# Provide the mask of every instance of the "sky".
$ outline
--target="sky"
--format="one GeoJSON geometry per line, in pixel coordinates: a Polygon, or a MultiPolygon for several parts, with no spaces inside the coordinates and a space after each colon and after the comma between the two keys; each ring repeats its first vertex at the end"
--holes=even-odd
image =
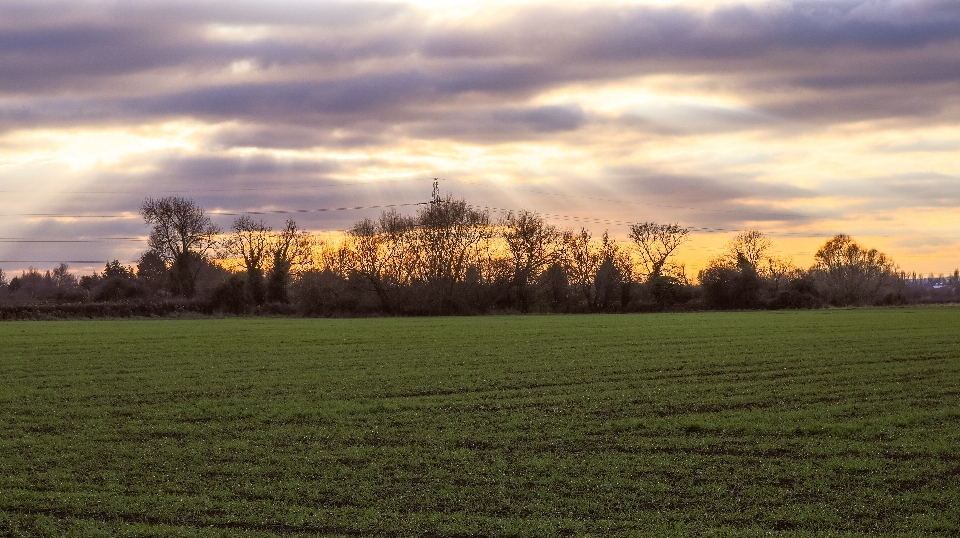
{"type": "Polygon", "coordinates": [[[408,214],[429,198],[434,177],[443,191],[493,213],[529,208],[558,225],[626,239],[630,222],[680,223],[695,232],[678,254],[692,276],[740,230],[759,229],[773,239],[776,252],[807,268],[816,249],[836,233],[850,234],[863,246],[880,249],[908,272],[953,273],[960,260],[960,2],[945,0],[510,2],[297,1],[161,2],[6,0],[0,3],[0,267],[11,277],[30,266],[45,269],[62,262],[85,274],[114,259],[133,264],[145,249],[148,229],[137,211],[145,198],[178,195],[195,200],[224,230],[245,211],[277,228],[289,217],[314,232],[342,230],[391,204],[408,214]]]}

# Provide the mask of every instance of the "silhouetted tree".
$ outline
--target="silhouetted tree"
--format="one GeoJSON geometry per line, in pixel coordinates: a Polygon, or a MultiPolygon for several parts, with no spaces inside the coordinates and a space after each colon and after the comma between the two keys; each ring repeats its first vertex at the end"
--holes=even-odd
{"type": "Polygon", "coordinates": [[[263,303],[266,297],[264,282],[264,264],[269,253],[271,229],[262,220],[254,221],[249,215],[242,215],[233,222],[232,232],[228,238],[223,242],[221,256],[228,258],[237,258],[242,261],[246,274],[246,290],[252,302],[258,305],[263,303]]]}
{"type": "Polygon", "coordinates": [[[54,268],[51,274],[51,279],[54,286],[59,290],[68,290],[77,287],[78,281],[75,275],[70,273],[68,264],[64,263],[60,263],[57,267],[54,268]]]}
{"type": "Polygon", "coordinates": [[[568,279],[564,267],[559,263],[553,263],[543,272],[539,275],[538,285],[540,292],[548,309],[553,312],[558,313],[569,312],[570,308],[570,288],[568,279]]]}
{"type": "Polygon", "coordinates": [[[168,269],[166,264],[160,255],[155,250],[148,250],[142,254],[137,264],[136,271],[137,280],[151,290],[156,291],[163,287],[168,281],[168,269]]]}
{"type": "Polygon", "coordinates": [[[634,276],[634,262],[628,250],[623,248],[609,236],[609,232],[605,230],[599,245],[601,265],[597,270],[599,276],[604,263],[610,262],[613,271],[608,271],[600,278],[595,278],[595,288],[597,292],[598,307],[605,310],[618,310],[626,307],[631,300],[631,286],[634,276]],[[601,281],[607,287],[601,295],[599,284],[601,281]]]}
{"type": "Polygon", "coordinates": [[[80,286],[89,291],[93,301],[116,301],[140,296],[145,293],[143,286],[136,278],[132,268],[124,266],[117,260],[106,263],[103,273],[84,276],[80,280],[80,286]]]}
{"type": "Polygon", "coordinates": [[[435,295],[436,307],[442,312],[449,312],[453,307],[454,285],[465,281],[467,269],[473,266],[483,242],[492,236],[489,213],[471,208],[463,199],[454,199],[448,195],[444,198],[436,197],[433,201],[418,212],[411,236],[414,241],[412,252],[415,256],[412,273],[414,279],[426,284],[435,295]]]}
{"type": "Polygon", "coordinates": [[[900,286],[901,282],[895,263],[884,254],[874,249],[866,249],[860,246],[848,235],[840,234],[831,239],[820,248],[814,256],[815,264],[812,269],[824,298],[834,305],[852,305],[883,301],[885,295],[898,295],[901,291],[900,286]]]}
{"type": "Polygon", "coordinates": [[[295,304],[303,315],[310,316],[328,316],[340,314],[355,314],[359,306],[360,298],[358,292],[351,285],[349,280],[327,268],[321,271],[314,269],[303,272],[296,280],[292,286],[295,304]]]}
{"type": "Polygon", "coordinates": [[[708,266],[701,274],[701,280],[708,305],[718,308],[758,308],[765,305],[772,308],[787,307],[777,305],[798,305],[805,308],[818,304],[820,300],[804,291],[799,291],[796,284],[805,274],[790,261],[772,255],[773,242],[756,229],[740,233],[728,243],[723,253],[709,262],[708,266]]]}
{"type": "Polygon", "coordinates": [[[229,278],[214,289],[211,295],[210,300],[213,307],[218,310],[238,315],[242,314],[247,311],[249,294],[247,292],[244,278],[236,274],[232,274],[229,278]]]}
{"type": "Polygon", "coordinates": [[[335,274],[345,277],[353,271],[357,270],[357,262],[354,250],[351,248],[349,236],[343,239],[335,241],[331,241],[323,239],[317,241],[315,247],[315,264],[307,271],[317,269],[324,270],[328,269],[335,274]]]}
{"type": "Polygon", "coordinates": [[[760,305],[759,296],[761,281],[753,264],[743,254],[738,254],[736,267],[730,267],[725,263],[713,263],[699,273],[699,278],[707,305],[714,308],[727,309],[744,309],[755,308],[760,305]]]}
{"type": "Polygon", "coordinates": [[[756,230],[747,230],[737,235],[729,244],[727,248],[726,258],[730,264],[742,267],[744,263],[748,264],[756,270],[761,267],[764,261],[768,258],[767,254],[772,247],[772,241],[761,232],[756,230]]]}
{"type": "Polygon", "coordinates": [[[602,252],[597,247],[592,240],[592,236],[588,230],[583,228],[577,233],[568,231],[563,234],[564,243],[563,256],[563,261],[567,271],[567,275],[571,285],[577,290],[587,309],[593,309],[595,302],[595,294],[594,279],[597,271],[604,260],[602,252]]]}
{"type": "Polygon", "coordinates": [[[640,265],[644,281],[641,287],[648,295],[658,309],[663,309],[669,305],[681,301],[685,296],[681,288],[686,284],[685,267],[681,264],[675,264],[668,261],[678,247],[686,241],[691,230],[678,224],[657,224],[650,221],[630,226],[630,235],[640,259],[640,265]]]}
{"type": "Polygon", "coordinates": [[[621,306],[622,290],[622,276],[611,257],[604,257],[603,261],[598,268],[594,277],[594,288],[595,292],[593,310],[598,311],[611,311],[616,309],[621,306]]]}
{"type": "Polygon", "coordinates": [[[220,232],[203,210],[191,200],[175,196],[157,199],[149,198],[144,201],[140,210],[145,222],[152,227],[149,239],[149,247],[161,257],[170,267],[170,282],[173,293],[189,297],[194,296],[197,277],[207,257],[217,246],[217,236],[220,232]]]}
{"type": "Polygon", "coordinates": [[[78,279],[70,273],[67,264],[61,263],[52,271],[47,271],[43,273],[32,267],[12,279],[8,288],[18,302],[30,302],[40,300],[81,300],[83,292],[78,285],[78,279]]]}
{"type": "Polygon", "coordinates": [[[676,224],[659,224],[648,222],[639,224],[633,224],[630,228],[630,237],[636,246],[644,272],[644,277],[648,280],[655,279],[663,275],[674,276],[672,269],[667,260],[686,239],[691,230],[676,224]]]}
{"type": "Polygon", "coordinates": [[[133,268],[122,265],[120,261],[116,259],[107,263],[102,274],[103,278],[123,278],[127,279],[135,277],[134,276],[133,268]]]}
{"type": "Polygon", "coordinates": [[[287,220],[284,229],[274,235],[270,250],[272,264],[267,276],[267,299],[271,301],[285,303],[289,302],[288,289],[291,279],[291,273],[294,269],[308,264],[312,251],[310,234],[299,227],[294,220],[287,220]]]}
{"type": "Polygon", "coordinates": [[[356,264],[356,270],[369,283],[380,300],[384,311],[392,314],[395,310],[393,302],[393,288],[399,284],[409,281],[408,265],[414,256],[412,252],[413,246],[409,235],[416,225],[415,219],[401,215],[394,210],[383,212],[378,220],[366,218],[358,222],[349,230],[350,242],[356,264]]]}
{"type": "Polygon", "coordinates": [[[528,285],[532,283],[547,266],[556,261],[561,247],[560,242],[562,238],[561,232],[555,227],[544,222],[541,216],[533,212],[523,210],[515,214],[511,212],[504,216],[499,223],[502,235],[509,249],[512,272],[510,284],[516,291],[520,312],[529,311],[528,285]]]}

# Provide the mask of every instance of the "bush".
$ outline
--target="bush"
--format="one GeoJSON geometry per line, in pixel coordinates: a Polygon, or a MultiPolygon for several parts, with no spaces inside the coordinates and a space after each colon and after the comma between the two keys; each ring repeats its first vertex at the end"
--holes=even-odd
{"type": "Polygon", "coordinates": [[[105,279],[96,287],[92,291],[92,297],[94,301],[118,301],[140,297],[146,294],[146,290],[136,282],[129,278],[114,277],[105,279]]]}
{"type": "Polygon", "coordinates": [[[356,313],[359,305],[358,295],[346,279],[328,269],[321,271],[311,270],[302,274],[292,286],[293,299],[302,315],[309,316],[329,316],[339,313],[356,313]]]}
{"type": "Polygon", "coordinates": [[[211,297],[211,304],[214,309],[220,311],[239,315],[245,313],[250,303],[247,293],[247,288],[243,277],[239,275],[233,275],[225,282],[215,288],[211,297]]]}

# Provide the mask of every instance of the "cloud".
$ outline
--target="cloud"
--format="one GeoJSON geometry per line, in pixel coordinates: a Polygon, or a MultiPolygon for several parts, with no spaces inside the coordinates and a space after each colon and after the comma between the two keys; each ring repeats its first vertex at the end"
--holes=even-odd
{"type": "Polygon", "coordinates": [[[862,183],[872,185],[873,189],[861,194],[874,199],[872,205],[887,205],[898,208],[915,207],[938,207],[947,208],[960,206],[960,176],[927,172],[910,173],[890,176],[869,178],[862,183]]]}
{"type": "Polygon", "coordinates": [[[585,113],[577,104],[530,107],[508,107],[485,110],[471,110],[446,114],[432,114],[411,127],[409,134],[418,138],[447,138],[478,143],[506,143],[519,140],[531,140],[566,132],[576,131],[588,121],[585,113]]]}
{"type": "MultiPolygon", "coordinates": [[[[955,143],[960,111],[960,4],[952,1],[915,0],[772,1],[714,8],[593,3],[587,6],[540,4],[480,5],[472,18],[446,17],[403,2],[164,2],[105,3],[10,0],[0,6],[0,181],[20,183],[37,176],[38,162],[55,161],[64,181],[81,191],[128,190],[130,194],[59,196],[53,188],[30,194],[29,204],[54,212],[135,210],[143,196],[181,191],[208,208],[313,208],[368,205],[425,198],[428,188],[415,181],[363,185],[360,178],[496,177],[503,189],[464,187],[462,195],[486,204],[614,216],[623,220],[674,220],[736,229],[754,223],[803,225],[856,215],[892,214],[891,208],[960,207],[959,181],[943,163],[955,143]],[[87,160],[91,170],[73,170],[69,151],[24,146],[26,140],[95,139],[107,129],[129,133],[130,148],[87,160]],[[939,129],[937,138],[871,137],[870,129],[918,129],[939,129]],[[171,141],[165,149],[137,143],[163,127],[171,141]],[[532,185],[558,196],[519,191],[532,185]]],[[[316,228],[347,227],[360,213],[298,215],[316,228]]],[[[76,233],[101,233],[94,224],[72,223],[76,233]]],[[[127,221],[103,226],[130,232],[127,221]]]]}
{"type": "Polygon", "coordinates": [[[5,122],[36,124],[168,116],[291,122],[306,118],[321,125],[343,122],[347,116],[378,116],[397,123],[416,121],[416,113],[476,95],[517,107],[537,93],[560,85],[660,73],[711,75],[731,81],[768,112],[796,118],[862,117],[934,114],[952,100],[949,92],[922,90],[937,85],[960,83],[960,5],[950,2],[859,1],[801,2],[719,8],[713,11],[642,6],[601,6],[567,9],[539,6],[514,8],[498,15],[464,23],[432,21],[418,10],[396,3],[285,4],[276,8],[257,3],[215,4],[148,3],[136,8],[121,3],[93,11],[81,3],[52,6],[12,2],[0,7],[0,20],[16,16],[23,22],[0,33],[0,112],[5,122]],[[918,87],[920,98],[904,106],[885,95],[869,97],[892,84],[918,87]],[[237,81],[225,73],[238,61],[257,68],[237,81]],[[774,102],[764,101],[771,88],[779,94],[774,102]],[[866,88],[865,100],[849,89],[866,88]],[[822,103],[820,115],[811,103],[822,103]]]}

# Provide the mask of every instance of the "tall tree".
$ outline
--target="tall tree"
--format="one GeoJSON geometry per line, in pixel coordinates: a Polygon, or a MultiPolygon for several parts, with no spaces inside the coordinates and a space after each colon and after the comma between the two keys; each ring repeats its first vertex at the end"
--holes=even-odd
{"type": "Polygon", "coordinates": [[[371,285],[387,314],[395,311],[391,289],[397,285],[408,281],[410,277],[409,270],[412,246],[410,235],[416,224],[415,219],[400,214],[393,210],[383,212],[377,220],[366,218],[358,222],[349,230],[350,244],[353,252],[351,257],[356,261],[356,269],[371,285]]]}
{"type": "Polygon", "coordinates": [[[647,281],[653,280],[661,276],[666,272],[670,273],[672,267],[668,265],[668,259],[681,244],[686,240],[690,230],[677,224],[659,224],[651,222],[638,223],[630,226],[630,237],[636,245],[647,281]]]}
{"type": "Polygon", "coordinates": [[[196,280],[206,258],[218,245],[217,237],[220,232],[203,210],[191,200],[176,196],[171,196],[158,199],[148,198],[142,204],[140,212],[145,222],[152,227],[148,245],[154,251],[170,266],[170,275],[171,291],[175,294],[191,297],[195,294],[196,280]]]}
{"type": "Polygon", "coordinates": [[[154,291],[161,289],[168,280],[168,269],[163,259],[153,250],[148,250],[141,255],[136,267],[136,273],[137,279],[143,283],[150,289],[154,291]]]}
{"type": "Polygon", "coordinates": [[[569,281],[572,286],[580,292],[582,298],[586,300],[587,308],[593,309],[595,302],[595,277],[598,270],[604,261],[604,253],[596,246],[591,233],[584,227],[578,232],[566,231],[563,235],[564,248],[563,253],[563,259],[569,281]]]}
{"type": "Polygon", "coordinates": [[[732,263],[736,265],[741,265],[745,262],[753,266],[755,270],[759,270],[769,258],[767,254],[772,247],[772,241],[757,230],[747,230],[737,235],[731,242],[728,247],[728,251],[727,255],[732,263]]]}
{"type": "Polygon", "coordinates": [[[481,241],[490,235],[489,214],[472,208],[463,199],[454,199],[449,195],[445,198],[437,198],[418,213],[416,220],[417,262],[417,277],[426,282],[436,284],[441,282],[448,283],[462,281],[481,241]]]}
{"type": "Polygon", "coordinates": [[[820,248],[814,256],[815,264],[812,270],[815,274],[824,294],[829,301],[836,305],[860,304],[872,300],[878,300],[882,292],[893,293],[899,292],[900,279],[894,262],[878,250],[863,248],[848,235],[841,234],[832,238],[820,248]]]}
{"type": "Polygon", "coordinates": [[[517,213],[510,212],[501,219],[499,227],[509,250],[512,267],[511,286],[516,289],[520,310],[526,313],[529,308],[528,285],[533,283],[546,268],[555,261],[561,248],[562,233],[554,226],[547,224],[538,213],[522,210],[517,213]]]}
{"type": "Polygon", "coordinates": [[[291,273],[295,268],[308,263],[312,252],[312,244],[310,234],[298,226],[294,220],[288,219],[285,224],[284,228],[273,236],[273,240],[269,247],[269,251],[272,264],[267,277],[267,300],[285,303],[289,301],[287,291],[291,278],[291,273]]]}
{"type": "Polygon", "coordinates": [[[223,243],[223,254],[228,257],[242,260],[246,273],[246,284],[249,295],[255,304],[261,304],[265,301],[264,274],[264,264],[269,253],[271,228],[262,221],[254,221],[249,215],[242,215],[234,221],[231,234],[223,243]]]}
{"type": "Polygon", "coordinates": [[[761,276],[766,276],[764,273],[771,264],[784,263],[790,263],[772,257],[768,255],[773,245],[772,241],[761,232],[757,230],[748,230],[739,233],[727,243],[724,250],[716,257],[709,262],[711,266],[737,270],[745,263],[753,267],[761,276]]]}
{"type": "Polygon", "coordinates": [[[801,276],[790,261],[772,257],[769,253],[773,245],[771,240],[756,230],[748,230],[740,233],[728,243],[723,253],[711,260],[699,275],[707,303],[716,308],[756,308],[762,303],[765,297],[770,298],[783,289],[789,281],[801,276]]]}
{"type": "Polygon", "coordinates": [[[444,199],[435,194],[433,201],[419,211],[414,221],[415,226],[409,236],[413,240],[411,275],[414,280],[425,285],[428,292],[424,297],[425,301],[420,307],[435,312],[448,312],[456,308],[454,303],[455,287],[466,280],[468,269],[476,267],[476,262],[481,256],[482,245],[493,235],[488,213],[474,209],[461,199],[454,199],[448,194],[444,199]]]}

